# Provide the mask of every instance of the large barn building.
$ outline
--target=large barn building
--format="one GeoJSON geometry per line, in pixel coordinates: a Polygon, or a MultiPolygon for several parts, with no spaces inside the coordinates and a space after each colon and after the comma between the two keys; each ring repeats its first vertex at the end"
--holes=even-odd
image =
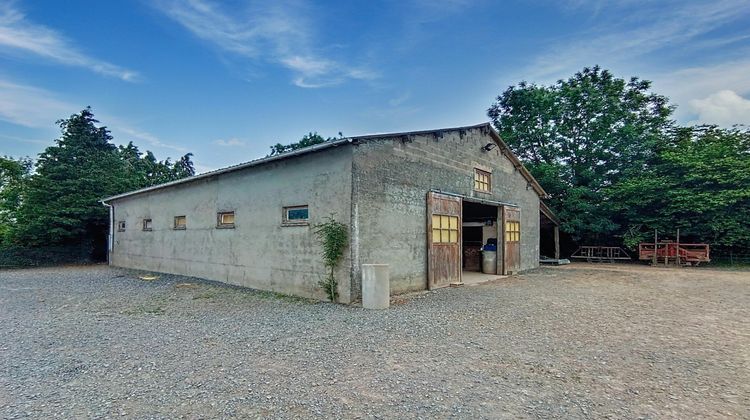
{"type": "Polygon", "coordinates": [[[546,193],[508,148],[489,123],[465,127],[345,138],[104,199],[111,211],[109,262],[115,266],[199,277],[253,288],[322,299],[326,296],[318,284],[325,272],[313,227],[329,216],[348,225],[350,244],[337,273],[340,301],[349,303],[361,297],[361,268],[363,264],[389,264],[391,294],[441,287],[461,281],[468,271],[478,271],[478,247],[497,240],[497,274],[513,274],[539,266],[541,225],[553,226],[555,218],[540,201],[546,193]]]}

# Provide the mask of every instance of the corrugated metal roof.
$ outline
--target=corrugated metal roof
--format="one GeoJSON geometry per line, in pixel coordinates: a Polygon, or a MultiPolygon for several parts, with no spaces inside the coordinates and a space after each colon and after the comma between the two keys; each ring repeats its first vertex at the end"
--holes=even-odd
{"type": "Polygon", "coordinates": [[[444,132],[477,129],[487,130],[498,143],[506,157],[508,157],[541,197],[545,197],[546,193],[534,178],[511,151],[491,125],[489,122],[476,125],[428,130],[392,133],[374,134],[344,138],[303,148],[293,151],[250,161],[170,182],[140,189],[106,198],[101,201],[105,203],[132,196],[204,179],[272,162],[323,150],[347,144],[381,138],[394,138],[414,136],[444,132]]]}

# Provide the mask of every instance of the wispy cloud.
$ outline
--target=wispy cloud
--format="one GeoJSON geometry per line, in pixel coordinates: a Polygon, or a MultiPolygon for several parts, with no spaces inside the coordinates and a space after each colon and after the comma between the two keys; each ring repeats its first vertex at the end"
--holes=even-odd
{"type": "Polygon", "coordinates": [[[136,139],[144,141],[151,146],[154,147],[173,150],[184,153],[188,152],[187,148],[166,142],[149,132],[134,128],[125,123],[123,123],[117,119],[111,117],[107,118],[106,116],[101,119],[111,122],[108,127],[112,132],[114,137],[121,142],[126,139],[136,139]],[[118,137],[117,132],[123,133],[127,136],[118,137]]]}
{"type": "Polygon", "coordinates": [[[402,104],[407,101],[411,98],[411,93],[410,91],[406,91],[388,101],[389,106],[394,107],[396,107],[402,104]]]}
{"type": "Polygon", "coordinates": [[[52,142],[50,140],[46,140],[32,139],[14,136],[4,135],[6,134],[0,134],[0,138],[1,138],[17,142],[34,144],[43,145],[48,145],[52,142]]]}
{"type": "Polygon", "coordinates": [[[336,85],[349,80],[367,80],[377,77],[375,73],[365,68],[349,65],[321,55],[314,46],[314,32],[309,21],[304,15],[305,6],[294,2],[281,1],[253,5],[240,10],[227,11],[218,3],[207,0],[160,0],[155,3],[158,10],[184,27],[197,37],[209,43],[220,50],[242,58],[265,61],[277,64],[291,71],[293,75],[292,80],[295,85],[306,88],[315,88],[336,85]]]}
{"type": "MultiPolygon", "coordinates": [[[[8,80],[0,79],[0,120],[17,125],[34,128],[53,128],[54,122],[62,118],[66,118],[84,108],[85,104],[78,104],[58,98],[54,93],[47,90],[14,82],[8,80]]],[[[134,127],[129,123],[120,118],[100,113],[98,117],[112,132],[117,142],[124,143],[132,139],[144,141],[151,147],[187,152],[186,148],[163,140],[148,132],[134,127]]]]}
{"type": "MultiPolygon", "coordinates": [[[[598,19],[599,23],[573,36],[560,39],[536,57],[526,69],[524,77],[531,81],[552,82],[562,74],[569,74],[584,67],[599,63],[609,66],[631,62],[648,54],[669,48],[690,46],[698,37],[706,35],[723,25],[750,14],[750,3],[745,0],[718,0],[694,2],[675,1],[653,2],[634,0],[625,0],[610,2],[605,5],[600,1],[590,0],[569,1],[568,7],[587,8],[593,13],[601,13],[602,8],[611,6],[616,12],[616,19],[598,19]]],[[[714,40],[714,43],[731,42],[735,40],[714,40]]]]}
{"type": "Polygon", "coordinates": [[[12,81],[0,79],[0,119],[18,125],[35,128],[48,127],[60,118],[65,117],[81,109],[81,107],[55,98],[51,93],[43,89],[16,83],[12,81]]]}
{"type": "Polygon", "coordinates": [[[13,0],[0,5],[0,50],[10,52],[35,55],[64,65],[82,67],[99,74],[112,77],[131,82],[138,79],[138,73],[134,71],[92,57],[80,51],[75,47],[62,35],[56,31],[28,20],[24,14],[15,7],[13,0]]]}
{"type": "Polygon", "coordinates": [[[569,0],[562,3],[556,3],[564,13],[588,13],[592,18],[592,25],[577,33],[560,38],[532,58],[529,64],[517,74],[505,75],[502,82],[525,80],[546,84],[567,77],[587,66],[598,64],[615,71],[618,76],[625,77],[635,75],[654,81],[653,90],[667,96],[678,106],[675,116],[679,123],[711,123],[727,126],[748,121],[745,99],[750,93],[750,60],[746,60],[748,49],[741,46],[748,38],[747,34],[722,34],[716,30],[724,26],[733,24],[750,15],[750,3],[745,0],[707,0],[688,2],[673,0],[654,2],[643,0],[569,0]],[[729,46],[733,49],[721,56],[714,55],[719,48],[729,46]],[[714,54],[710,65],[697,64],[710,54],[714,54]],[[664,60],[663,56],[670,56],[672,61],[664,60]]]}
{"type": "Polygon", "coordinates": [[[246,145],[246,142],[243,141],[236,138],[233,138],[225,140],[223,139],[218,139],[213,142],[213,144],[221,146],[230,147],[242,147],[246,145]]]}

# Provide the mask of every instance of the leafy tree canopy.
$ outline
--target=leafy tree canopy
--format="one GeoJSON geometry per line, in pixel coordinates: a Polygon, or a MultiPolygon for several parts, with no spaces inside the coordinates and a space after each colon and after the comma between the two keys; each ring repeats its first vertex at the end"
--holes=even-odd
{"type": "Polygon", "coordinates": [[[661,149],[648,171],[643,172],[609,188],[611,212],[616,221],[627,228],[625,235],[626,244],[631,246],[653,235],[653,229],[670,233],[680,227],[683,240],[703,241],[723,247],[734,247],[750,249],[750,130],[741,128],[725,129],[706,125],[675,130],[667,144],[661,149]]]}
{"type": "Polygon", "coordinates": [[[562,228],[577,239],[596,243],[618,231],[618,227],[608,210],[606,188],[643,171],[654,156],[655,151],[667,140],[666,132],[674,125],[670,117],[673,111],[666,97],[650,92],[650,82],[633,77],[628,81],[615,77],[611,73],[596,66],[584,69],[568,79],[549,86],[521,83],[504,91],[489,108],[488,113],[499,133],[551,196],[550,205],[563,221],[562,228]]]}
{"type": "Polygon", "coordinates": [[[91,242],[102,242],[108,227],[108,210],[98,201],[108,196],[193,175],[194,171],[190,153],[173,163],[169,159],[159,162],[151,152],[141,153],[132,142],[118,148],[112,142],[112,136],[107,128],[99,125],[89,107],[80,112],[57,122],[61,129],[61,136],[39,156],[32,175],[30,160],[14,161],[7,159],[2,161],[3,168],[2,207],[15,209],[0,213],[3,242],[26,246],[34,246],[91,242]],[[21,186],[5,182],[6,176],[21,186]],[[6,166],[12,170],[5,171],[6,166]]]}
{"type": "MultiPolygon", "coordinates": [[[[280,143],[271,146],[271,152],[268,156],[272,156],[310,146],[336,140],[336,138],[332,137],[324,138],[316,132],[310,132],[302,137],[300,141],[284,145],[280,143]]],[[[343,137],[342,133],[339,133],[339,138],[343,137]]]]}

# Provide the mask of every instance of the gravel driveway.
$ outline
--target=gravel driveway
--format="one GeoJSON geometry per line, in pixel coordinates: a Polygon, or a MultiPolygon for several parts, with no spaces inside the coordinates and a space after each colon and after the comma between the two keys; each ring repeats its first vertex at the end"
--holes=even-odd
{"type": "Polygon", "coordinates": [[[750,417],[750,272],[577,264],[545,269],[475,287],[453,288],[396,298],[389,311],[368,311],[360,308],[306,301],[224,286],[185,277],[164,275],[152,282],[137,279],[138,272],[99,266],[0,271],[0,418],[99,417],[152,418],[279,417],[395,418],[399,417],[534,418],[687,418],[750,417]]]}

